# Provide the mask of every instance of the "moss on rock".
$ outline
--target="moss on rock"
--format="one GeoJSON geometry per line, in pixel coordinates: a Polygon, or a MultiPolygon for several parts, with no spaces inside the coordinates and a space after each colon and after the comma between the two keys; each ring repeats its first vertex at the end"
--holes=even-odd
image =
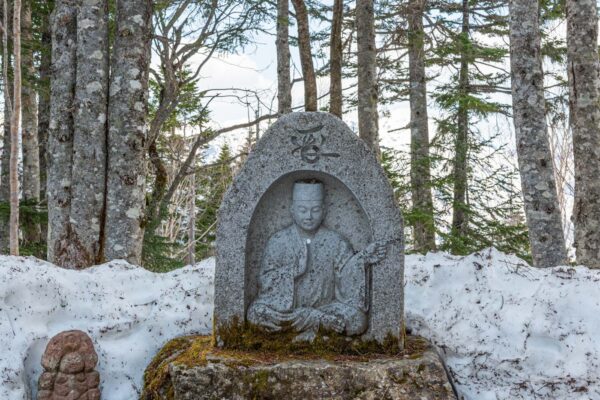
{"type": "MultiPolygon", "coordinates": [[[[226,349],[214,347],[213,336],[191,336],[176,338],[167,343],[157,354],[147,368],[144,375],[144,387],[141,400],[173,400],[174,391],[170,376],[170,366],[184,366],[189,368],[205,366],[209,363],[221,363],[229,367],[249,367],[261,364],[272,364],[295,360],[309,361],[313,360],[366,362],[371,360],[392,358],[407,359],[418,359],[429,347],[428,341],[418,337],[407,336],[405,350],[401,352],[391,344],[380,344],[374,341],[367,342],[356,339],[349,339],[337,334],[321,332],[313,343],[292,341],[295,334],[287,332],[278,335],[268,334],[257,328],[249,326],[239,331],[237,328],[227,331],[228,345],[226,349]]],[[[268,372],[253,378],[253,393],[260,399],[260,392],[268,386],[269,380],[268,372]]],[[[390,342],[398,342],[393,337],[390,342]]]]}
{"type": "Polygon", "coordinates": [[[169,374],[169,365],[174,362],[188,366],[197,366],[206,364],[206,354],[212,349],[212,337],[206,336],[189,336],[174,339],[168,342],[156,355],[147,368],[144,374],[144,387],[140,400],[154,400],[161,399],[170,400],[174,398],[174,393],[169,374]]]}
{"type": "Polygon", "coordinates": [[[390,333],[382,343],[372,340],[363,340],[358,337],[348,337],[332,331],[320,330],[313,342],[300,341],[295,343],[294,339],[298,333],[292,329],[284,329],[280,332],[266,332],[261,328],[246,322],[242,323],[234,319],[231,323],[218,326],[216,333],[221,347],[232,350],[251,351],[291,354],[295,356],[308,355],[316,355],[322,357],[328,357],[334,355],[349,355],[353,356],[374,355],[384,355],[395,356],[403,354],[402,346],[405,340],[404,334],[399,338],[390,333]]]}

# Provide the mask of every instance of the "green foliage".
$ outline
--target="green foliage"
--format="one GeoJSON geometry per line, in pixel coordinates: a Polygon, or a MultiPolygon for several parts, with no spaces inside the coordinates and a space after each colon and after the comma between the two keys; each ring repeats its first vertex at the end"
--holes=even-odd
{"type": "Polygon", "coordinates": [[[231,163],[232,155],[229,147],[226,143],[221,149],[219,156],[214,165],[204,170],[198,183],[198,197],[196,202],[197,210],[196,229],[197,233],[196,254],[197,259],[201,260],[210,256],[214,255],[213,246],[215,240],[217,213],[224,195],[233,178],[233,169],[231,163]]]}
{"type": "Polygon", "coordinates": [[[516,167],[511,165],[507,143],[507,136],[502,137],[503,125],[509,127],[510,101],[502,96],[510,87],[510,74],[504,67],[508,54],[508,30],[507,7],[503,2],[472,0],[468,2],[468,25],[464,20],[463,1],[452,3],[456,6],[443,8],[437,19],[443,27],[444,35],[436,46],[432,47],[432,59],[436,61],[434,65],[449,77],[444,83],[435,86],[432,95],[441,112],[441,116],[436,119],[437,129],[431,148],[433,183],[436,206],[436,223],[441,242],[438,248],[458,254],[467,254],[490,245],[529,259],[529,247],[519,184],[519,175],[516,167]],[[454,213],[460,211],[465,212],[466,227],[459,229],[452,227],[449,221],[454,213]],[[492,124],[493,119],[500,120],[496,129],[484,133],[479,127],[492,124]],[[457,199],[454,192],[461,187],[466,187],[465,199],[457,199]],[[466,173],[466,182],[457,182],[461,175],[456,173],[457,169],[466,173]]]}
{"type": "MultiPolygon", "coordinates": [[[[432,153],[432,186],[434,197],[434,216],[439,249],[447,251],[451,250],[458,254],[468,254],[491,246],[508,253],[513,253],[526,260],[531,260],[527,232],[518,182],[518,170],[512,166],[507,168],[506,164],[498,164],[496,157],[502,152],[490,152],[483,158],[471,161],[476,164],[478,172],[469,183],[469,203],[465,208],[470,223],[467,235],[463,236],[454,235],[450,226],[453,182],[453,178],[446,165],[450,161],[441,156],[434,146],[432,153]]],[[[407,250],[410,254],[413,244],[411,228],[418,221],[425,221],[429,217],[413,210],[411,204],[410,167],[410,153],[385,148],[382,152],[382,165],[387,175],[405,219],[405,231],[407,250]]],[[[484,151],[482,146],[479,151],[484,151]]]]}
{"type": "Polygon", "coordinates": [[[150,235],[144,237],[143,254],[143,267],[153,272],[169,272],[184,266],[184,262],[180,259],[173,257],[172,255],[182,251],[182,246],[178,243],[169,242],[166,238],[158,235],[150,235]]]}
{"type": "MultiPolygon", "coordinates": [[[[45,204],[41,204],[35,201],[30,200],[26,201],[21,201],[19,205],[19,214],[20,230],[24,232],[29,230],[41,228],[47,226],[48,220],[48,212],[45,204]]],[[[46,239],[40,234],[39,241],[33,242],[26,242],[22,240],[20,244],[20,255],[25,256],[34,256],[41,259],[46,259],[47,252],[46,239]]],[[[6,202],[0,202],[0,224],[9,224],[10,214],[10,203],[6,202]]],[[[9,253],[4,249],[0,249],[0,253],[9,253]]]]}
{"type": "MultiPolygon", "coordinates": [[[[196,127],[201,125],[208,121],[209,115],[207,108],[203,106],[203,101],[205,96],[205,92],[198,90],[198,79],[190,79],[193,73],[188,69],[184,69],[177,78],[178,82],[178,98],[176,106],[162,126],[160,131],[168,132],[176,128],[181,128],[184,126],[196,127]]],[[[162,99],[164,87],[164,83],[160,74],[154,74],[153,78],[149,80],[149,88],[150,92],[149,101],[149,114],[150,120],[154,120],[162,99]]]]}
{"type": "MultiPolygon", "coordinates": [[[[156,149],[160,159],[153,162],[162,165],[165,170],[165,175],[156,173],[155,179],[148,184],[154,190],[148,201],[151,207],[157,207],[157,215],[147,215],[148,220],[144,237],[143,254],[143,265],[148,269],[159,272],[166,272],[185,265],[179,256],[184,250],[183,242],[172,242],[156,233],[156,229],[169,215],[169,210],[160,206],[169,184],[169,178],[166,174],[168,169],[178,169],[181,161],[186,157],[190,147],[185,144],[186,140],[179,132],[200,127],[207,123],[209,119],[209,110],[203,104],[205,93],[197,88],[198,80],[190,80],[191,72],[185,69],[180,77],[180,86],[177,104],[161,127],[162,134],[156,139],[156,149]]],[[[150,79],[150,89],[149,110],[150,118],[154,120],[162,98],[163,82],[150,79]]],[[[208,135],[208,131],[204,131],[200,134],[208,135]]],[[[158,80],[162,79],[158,73],[158,80]]]]}

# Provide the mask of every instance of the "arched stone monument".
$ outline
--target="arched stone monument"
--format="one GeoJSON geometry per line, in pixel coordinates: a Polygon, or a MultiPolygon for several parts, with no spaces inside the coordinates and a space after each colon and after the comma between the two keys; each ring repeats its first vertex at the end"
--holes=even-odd
{"type": "Polygon", "coordinates": [[[290,325],[297,329],[300,339],[311,340],[319,327],[362,338],[381,342],[390,337],[396,338],[401,348],[404,333],[403,296],[404,243],[402,218],[386,176],[375,156],[361,140],[338,118],[326,113],[293,113],[280,118],[259,141],[226,194],[218,215],[214,324],[218,344],[220,328],[236,322],[248,321],[273,332],[290,325]]]}

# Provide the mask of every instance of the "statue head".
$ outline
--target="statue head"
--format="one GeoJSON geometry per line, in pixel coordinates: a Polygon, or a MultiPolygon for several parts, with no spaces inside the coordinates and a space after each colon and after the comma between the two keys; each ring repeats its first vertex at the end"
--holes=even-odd
{"type": "Polygon", "coordinates": [[[324,188],[322,183],[317,181],[309,181],[303,182],[301,181],[294,183],[293,191],[291,211],[294,222],[299,228],[308,233],[314,233],[320,226],[325,216],[324,195],[324,188]]]}

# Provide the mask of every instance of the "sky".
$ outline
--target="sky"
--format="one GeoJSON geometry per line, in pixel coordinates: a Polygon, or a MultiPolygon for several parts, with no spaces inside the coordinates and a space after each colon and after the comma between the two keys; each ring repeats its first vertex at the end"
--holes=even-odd
{"type": "MultiPolygon", "coordinates": [[[[211,124],[217,129],[253,120],[260,99],[260,114],[274,113],[277,106],[276,93],[277,87],[275,29],[274,24],[266,29],[271,35],[262,33],[251,39],[252,44],[235,54],[214,56],[201,71],[200,90],[220,89],[224,96],[211,102],[211,124]],[[250,95],[240,91],[235,92],[234,88],[251,90],[250,95]],[[241,96],[236,99],[230,96],[235,93],[241,96]],[[250,109],[243,103],[247,101],[250,109]]],[[[407,151],[410,144],[410,130],[397,130],[407,126],[410,121],[410,104],[406,101],[390,105],[380,106],[380,144],[384,147],[407,151]]],[[[495,147],[505,146],[507,156],[501,162],[517,165],[514,130],[511,118],[494,116],[488,120],[477,124],[477,128],[483,137],[492,137],[498,132],[502,133],[495,139],[495,147]]],[[[242,130],[223,135],[210,146],[203,155],[205,163],[213,161],[223,143],[227,143],[234,151],[239,149],[244,145],[248,130],[242,130]]],[[[430,122],[430,138],[434,137],[436,133],[435,118],[442,115],[431,96],[428,100],[430,122]]],[[[303,103],[303,89],[301,81],[293,86],[293,105],[299,112],[303,103]]],[[[292,79],[301,77],[298,49],[292,46],[292,79]]],[[[429,76],[438,75],[429,84],[430,95],[434,85],[448,79],[449,71],[428,71],[429,76]]],[[[357,133],[357,113],[355,109],[344,114],[343,120],[357,133]]],[[[318,79],[317,83],[319,96],[327,92],[329,87],[328,77],[318,79]]],[[[558,24],[553,30],[554,35],[564,37],[565,24],[558,24]]],[[[494,95],[494,99],[510,104],[510,95],[494,95]]],[[[319,69],[325,61],[315,58],[315,70],[319,69]]],[[[326,108],[328,98],[319,100],[319,108],[326,108]]],[[[324,27],[312,20],[311,29],[317,30],[324,27]]],[[[566,208],[567,215],[565,221],[570,221],[571,203],[566,208]]],[[[290,36],[296,36],[295,25],[290,26],[290,36]]],[[[265,121],[261,126],[261,133],[268,127],[265,121]]],[[[507,59],[504,69],[509,70],[510,66],[507,59]]],[[[200,54],[194,62],[201,62],[200,54]]],[[[319,44],[313,43],[313,52],[319,44]]],[[[345,86],[352,83],[345,80],[345,86]]]]}
{"type": "MultiPolygon", "coordinates": [[[[240,54],[215,56],[206,64],[201,75],[201,89],[225,89],[238,88],[249,89],[260,92],[261,106],[263,113],[270,107],[275,111],[277,104],[276,98],[277,82],[275,37],[264,34],[257,37],[256,44],[247,48],[240,54]]],[[[399,148],[410,143],[410,135],[408,131],[391,133],[386,132],[407,125],[410,120],[410,110],[408,101],[379,110],[382,115],[384,110],[388,116],[380,119],[381,146],[399,148]]],[[[211,117],[215,126],[220,128],[253,120],[257,102],[254,93],[247,97],[252,109],[249,116],[248,108],[238,100],[228,98],[214,100],[211,104],[211,117]]],[[[292,91],[293,107],[301,107],[303,103],[303,86],[301,82],[295,84],[292,91]]],[[[291,46],[292,60],[292,79],[300,77],[298,50],[291,46]]],[[[357,129],[357,114],[355,110],[345,113],[344,120],[356,133],[357,129]]],[[[317,84],[319,96],[329,91],[329,81],[327,77],[318,79],[317,84]]],[[[233,134],[226,135],[223,139],[235,148],[240,138],[240,132],[233,134]]],[[[328,98],[319,100],[319,107],[327,107],[328,98]]],[[[315,69],[318,70],[323,62],[315,59],[315,69]]],[[[265,123],[261,129],[266,129],[265,123]]]]}

